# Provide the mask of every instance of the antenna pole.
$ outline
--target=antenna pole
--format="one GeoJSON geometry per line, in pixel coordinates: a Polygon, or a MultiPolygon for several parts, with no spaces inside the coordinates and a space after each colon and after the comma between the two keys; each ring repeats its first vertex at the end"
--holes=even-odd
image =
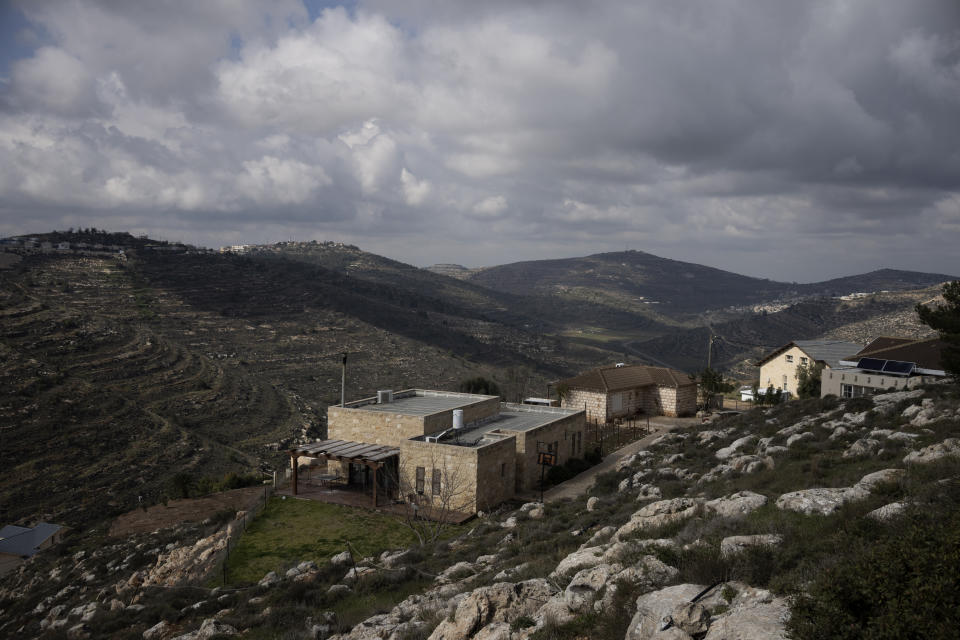
{"type": "Polygon", "coordinates": [[[345,407],[345,388],[346,376],[347,354],[345,351],[342,356],[342,372],[341,395],[341,407],[345,407]]]}

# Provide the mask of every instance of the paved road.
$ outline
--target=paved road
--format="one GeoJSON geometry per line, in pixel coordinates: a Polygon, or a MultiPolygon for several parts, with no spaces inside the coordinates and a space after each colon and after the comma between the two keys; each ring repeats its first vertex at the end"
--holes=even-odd
{"type": "MultiPolygon", "coordinates": [[[[656,437],[674,429],[700,423],[697,418],[672,418],[659,416],[650,420],[651,434],[639,440],[629,444],[607,455],[600,463],[569,480],[544,492],[544,502],[552,502],[566,498],[574,498],[588,491],[598,474],[614,470],[618,461],[647,447],[656,437]]],[[[539,493],[534,496],[527,496],[533,499],[539,499],[539,493]]]]}

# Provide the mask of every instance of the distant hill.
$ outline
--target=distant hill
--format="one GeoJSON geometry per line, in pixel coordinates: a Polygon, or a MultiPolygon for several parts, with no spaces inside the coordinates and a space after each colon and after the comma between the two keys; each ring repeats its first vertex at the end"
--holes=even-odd
{"type": "Polygon", "coordinates": [[[575,258],[521,262],[486,268],[471,276],[468,280],[495,290],[519,294],[555,295],[568,298],[581,296],[584,289],[603,292],[612,303],[618,301],[626,308],[636,308],[638,304],[654,308],[663,313],[698,313],[709,310],[755,305],[780,299],[825,295],[843,295],[855,292],[912,289],[951,280],[955,276],[892,270],[888,269],[811,284],[787,283],[745,276],[702,265],[663,258],[640,251],[624,251],[575,258]]]}
{"type": "Polygon", "coordinates": [[[428,266],[425,269],[434,273],[460,279],[468,279],[474,274],[482,269],[471,269],[458,264],[442,263],[428,266]]]}

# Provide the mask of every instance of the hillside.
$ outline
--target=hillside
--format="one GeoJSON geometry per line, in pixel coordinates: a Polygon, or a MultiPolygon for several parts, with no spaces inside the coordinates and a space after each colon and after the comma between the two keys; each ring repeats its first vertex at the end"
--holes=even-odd
{"type": "Polygon", "coordinates": [[[579,299],[589,292],[593,295],[602,294],[609,306],[637,311],[653,309],[662,314],[694,314],[731,307],[746,307],[782,299],[816,296],[837,296],[857,292],[912,289],[955,279],[955,276],[899,271],[887,269],[816,283],[803,284],[787,283],[749,277],[701,265],[663,258],[639,250],[598,254],[577,258],[520,262],[486,268],[471,276],[469,280],[495,290],[519,294],[525,293],[550,294],[569,299],[579,299]]]}
{"type": "Polygon", "coordinates": [[[713,366],[722,370],[732,370],[737,375],[749,378],[756,375],[756,370],[744,365],[745,360],[752,360],[792,340],[830,337],[865,344],[879,335],[889,335],[925,337],[934,334],[929,328],[919,323],[914,309],[915,303],[928,301],[938,296],[939,286],[919,290],[883,293],[846,300],[831,298],[815,298],[791,305],[775,313],[754,313],[706,327],[682,331],[647,341],[633,341],[623,345],[625,349],[642,359],[667,362],[677,368],[690,371],[705,368],[709,336],[716,336],[713,347],[713,366]]]}
{"type": "Polygon", "coordinates": [[[147,249],[149,241],[137,239],[123,256],[106,252],[26,253],[20,262],[0,272],[0,362],[4,384],[0,390],[0,460],[7,472],[0,477],[0,519],[5,523],[40,517],[83,528],[143,500],[159,501],[164,485],[177,473],[217,477],[229,472],[249,472],[284,464],[282,450],[296,439],[324,433],[326,405],[340,401],[340,354],[348,352],[347,398],[365,397],[382,388],[456,388],[462,380],[482,374],[496,380],[511,398],[545,386],[545,381],[608,358],[595,348],[566,344],[530,330],[479,317],[456,301],[358,278],[299,261],[147,249]]]}
{"type": "MultiPolygon", "coordinates": [[[[952,638],[960,621],[960,580],[954,566],[960,555],[960,393],[955,385],[940,384],[921,389],[842,401],[832,398],[792,402],[650,436],[644,449],[617,456],[615,470],[599,476],[586,494],[541,504],[507,505],[454,532],[454,538],[404,549],[387,545],[365,557],[350,554],[346,539],[339,542],[345,553],[331,554],[329,537],[292,550],[262,579],[243,579],[224,588],[196,582],[216,567],[201,560],[219,555],[229,532],[240,533],[246,521],[242,516],[223,527],[224,518],[115,539],[76,535],[0,582],[0,635],[12,638],[142,638],[199,638],[215,634],[294,638],[463,640],[493,638],[516,640],[749,638],[753,640],[882,637],[952,638]]],[[[277,528],[298,501],[275,501],[249,527],[259,532],[277,528]]]]}

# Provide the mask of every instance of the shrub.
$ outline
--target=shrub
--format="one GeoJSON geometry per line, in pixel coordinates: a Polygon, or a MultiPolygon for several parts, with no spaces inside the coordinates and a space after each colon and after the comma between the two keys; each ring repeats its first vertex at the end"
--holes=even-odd
{"type": "Polygon", "coordinates": [[[794,597],[788,630],[797,639],[832,638],[896,638],[901,637],[954,638],[960,622],[960,575],[955,571],[960,562],[960,512],[954,511],[947,515],[916,512],[885,529],[878,540],[850,545],[835,566],[815,576],[806,593],[794,597]]]}

